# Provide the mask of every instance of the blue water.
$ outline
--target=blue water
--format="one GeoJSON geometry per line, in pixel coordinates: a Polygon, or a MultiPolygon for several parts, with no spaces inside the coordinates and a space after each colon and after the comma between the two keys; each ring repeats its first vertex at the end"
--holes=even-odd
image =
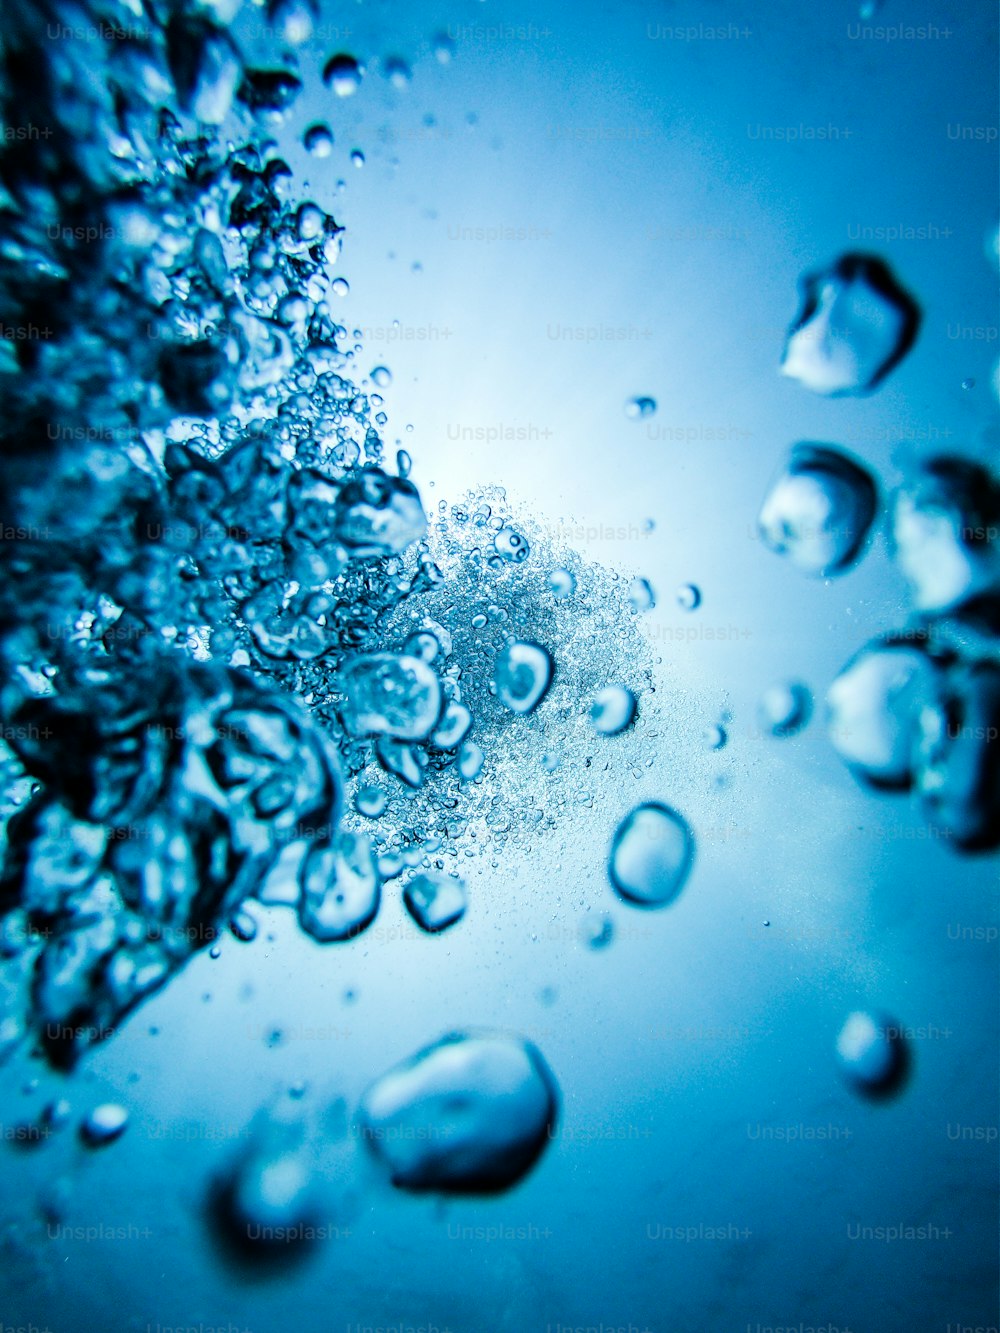
{"type": "MultiPolygon", "coordinates": [[[[998,472],[996,8],[888,1],[867,21],[854,5],[564,4],[449,3],[322,7],[294,59],[304,89],[288,111],[204,127],[208,146],[272,137],[290,172],[263,248],[298,269],[315,324],[284,307],[286,338],[310,363],[296,397],[284,344],[233,311],[231,269],[248,306],[269,301],[211,211],[196,213],[205,235],[173,296],[135,276],[162,251],[126,220],[119,187],[178,217],[177,254],[195,238],[180,172],[144,185],[121,145],[95,134],[135,43],[164,61],[159,12],[13,5],[4,49],[0,313],[6,330],[1,591],[4,810],[52,799],[126,898],[132,920],[175,941],[168,975],[131,1008],[87,968],[77,1009],[65,981],[32,990],[31,970],[70,920],[72,866],[24,873],[15,820],[4,876],[0,1120],[4,1177],[0,1328],[487,1333],[763,1333],[774,1328],[881,1333],[997,1327],[997,991],[996,712],[970,713],[944,792],[981,768],[978,850],[964,850],[955,807],[932,807],[933,745],[925,730],[916,791],[881,791],[850,765],[852,738],[828,734],[825,694],[872,637],[930,627],[936,689],[972,689],[951,659],[997,663],[996,625],[917,599],[894,555],[891,492],[937,454],[956,454],[998,472]],[[868,394],[820,395],[778,371],[805,277],[857,251],[879,257],[922,314],[915,344],[868,394]],[[831,540],[845,567],[810,571],[759,539],[758,514],[794,445],[844,450],[876,483],[880,509],[870,529],[857,491],[841,494],[831,540]],[[405,651],[415,680],[409,729],[348,726],[351,655],[405,651]],[[453,1032],[512,1034],[514,1052],[476,1062],[386,1091],[386,1076],[453,1032]],[[842,1029],[856,1011],[896,1029],[906,1068],[882,1089],[856,1081],[888,1048],[844,1063],[842,1029]],[[631,811],[649,802],[675,813],[628,861],[647,891],[617,892],[608,857],[631,811]],[[394,519],[373,547],[354,504],[365,462],[393,478],[394,519]],[[411,1125],[423,1188],[394,1188],[374,1126],[411,1125]],[[634,696],[637,716],[616,735],[595,732],[591,705],[610,686],[634,696]],[[552,680],[510,679],[509,639],[551,654],[552,680]],[[473,716],[459,749],[430,727],[449,697],[473,716]],[[151,868],[169,864],[158,818],[180,839],[182,871],[158,900],[151,868]],[[403,890],[423,873],[443,894],[423,929],[403,890]],[[172,349],[199,332],[223,349],[208,375],[172,349]],[[360,61],[360,82],[343,97],[321,73],[337,52],[360,61]],[[112,744],[117,701],[141,719],[139,752],[112,744]],[[26,948],[11,913],[44,883],[26,948]],[[299,869],[271,864],[289,841],[314,858],[299,869]],[[328,156],[302,145],[316,123],[333,132],[328,156]],[[326,897],[336,855],[346,903],[326,897]],[[267,1221],[299,1232],[259,1245],[267,1221]],[[285,437],[264,425],[280,395],[285,437]]],[[[223,29],[250,68],[280,69],[309,10],[216,7],[219,67],[239,77],[223,29]]],[[[150,106],[129,123],[161,167],[190,153],[162,126],[155,82],[150,106]]],[[[984,478],[975,574],[995,593],[997,533],[984,478]]],[[[71,923],[125,921],[98,886],[71,923]]],[[[946,716],[930,693],[906,725],[946,716]]]]}

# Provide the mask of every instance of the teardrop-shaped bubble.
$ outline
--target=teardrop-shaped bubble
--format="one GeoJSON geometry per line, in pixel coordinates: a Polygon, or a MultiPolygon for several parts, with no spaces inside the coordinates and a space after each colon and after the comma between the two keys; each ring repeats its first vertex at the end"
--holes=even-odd
{"type": "Polygon", "coordinates": [[[307,128],[303,137],[303,144],[306,150],[313,156],[319,159],[323,159],[329,157],[333,151],[334,139],[329,127],[324,123],[318,122],[307,128]]]}
{"type": "Polygon", "coordinates": [[[116,1103],[103,1103],[92,1110],[80,1126],[80,1135],[83,1142],[90,1147],[99,1147],[106,1146],[121,1137],[128,1125],[129,1115],[124,1107],[116,1103]]]}
{"type": "Polygon", "coordinates": [[[349,97],[358,91],[362,77],[362,72],[358,62],[353,56],[345,53],[338,53],[329,59],[323,70],[323,80],[339,97],[349,97]]]}
{"type": "Polygon", "coordinates": [[[407,479],[389,476],[377,468],[367,468],[356,479],[348,482],[340,489],[336,502],[335,519],[336,534],[345,547],[356,556],[387,556],[401,553],[405,548],[426,535],[427,521],[417,488],[407,479]]]}
{"type": "Polygon", "coordinates": [[[558,568],[551,571],[549,575],[548,583],[551,594],[557,600],[564,600],[572,596],[576,588],[576,580],[571,571],[563,568],[558,568]]]}
{"type": "Polygon", "coordinates": [[[298,907],[299,922],[303,930],[319,943],[327,943],[350,939],[365,929],[377,914],[380,898],[380,882],[376,860],[370,839],[364,834],[342,831],[329,843],[312,843],[306,853],[300,873],[301,891],[298,907]]]}
{"type": "Polygon", "coordinates": [[[657,802],[639,804],[622,822],[613,837],[608,874],[614,889],[626,902],[647,907],[663,907],[674,901],[683,887],[690,871],[694,853],[694,839],[686,822],[673,808],[657,802]]]}
{"type": "Polygon", "coordinates": [[[987,594],[1000,594],[1000,482],[977,462],[957,457],[938,457],[926,461],[895,494],[891,517],[893,553],[897,565],[909,583],[914,605],[918,611],[937,613],[953,610],[987,594]]]}
{"type": "Polygon", "coordinates": [[[627,729],[635,719],[637,708],[635,696],[626,687],[611,685],[600,690],[595,697],[590,709],[590,716],[593,727],[598,734],[606,736],[616,735],[627,729]]]}
{"type": "Polygon", "coordinates": [[[405,885],[403,895],[404,903],[413,920],[427,933],[438,933],[460,920],[465,913],[467,900],[464,881],[439,872],[429,872],[417,875],[405,885]]]}
{"type": "Polygon", "coordinates": [[[925,706],[919,709],[915,783],[924,816],[940,836],[951,841],[961,850],[986,851],[1000,844],[1000,665],[984,660],[950,667],[946,674],[941,707],[925,706]]]}
{"type": "Polygon", "coordinates": [[[441,713],[442,696],[440,681],[431,667],[418,657],[388,653],[376,653],[349,659],[343,666],[340,678],[347,697],[341,709],[341,716],[347,730],[354,736],[385,735],[404,741],[425,739],[436,726],[441,713]]]}
{"type": "Polygon", "coordinates": [[[761,729],[765,734],[781,738],[793,736],[806,726],[812,714],[812,695],[804,684],[794,681],[781,681],[767,688],[762,694],[758,703],[758,718],[761,729]]]}
{"type": "Polygon", "coordinates": [[[547,649],[535,643],[524,641],[516,641],[506,646],[498,655],[494,671],[494,679],[497,697],[506,708],[520,715],[530,714],[540,702],[550,686],[554,668],[553,660],[547,649]]]}
{"type": "Polygon", "coordinates": [[[907,1061],[906,1048],[898,1025],[883,1016],[856,1010],[848,1016],[837,1038],[836,1051],[842,1073],[854,1090],[868,1097],[883,1097],[897,1089],[905,1072],[907,1061]]]}
{"type": "Polygon", "coordinates": [[[625,415],[631,419],[638,419],[650,417],[655,413],[657,406],[656,400],[648,396],[636,396],[627,400],[625,406],[625,415]]]}
{"type": "Polygon", "coordinates": [[[629,586],[629,601],[634,610],[639,614],[655,608],[655,596],[651,584],[645,578],[635,578],[629,586]]]}
{"type": "Polygon", "coordinates": [[[786,556],[793,566],[808,576],[825,577],[843,572],[855,561],[865,542],[877,512],[877,491],[870,474],[846,454],[827,445],[797,444],[772,483],[758,516],[758,530],[763,543],[776,553],[786,556]]]}
{"type": "Polygon", "coordinates": [[[358,1112],[361,1134],[373,1153],[388,1169],[393,1185],[405,1190],[491,1194],[510,1188],[534,1166],[552,1133],[559,1107],[556,1081],[539,1051],[525,1040],[504,1034],[468,1032],[449,1035],[400,1064],[376,1081],[364,1095],[358,1112]]]}
{"type": "Polygon", "coordinates": [[[890,790],[904,790],[911,785],[921,712],[926,708],[940,708],[940,678],[938,669],[921,644],[910,639],[889,637],[868,643],[843,669],[831,686],[827,696],[827,728],[831,743],[855,773],[872,786],[890,790]]]}
{"type": "Polygon", "coordinates": [[[882,261],[865,255],[847,254],[830,267],[807,275],[802,280],[803,307],[788,335],[780,371],[815,392],[826,395],[861,394],[871,391],[905,355],[915,340],[920,318],[919,308],[882,261]]]}

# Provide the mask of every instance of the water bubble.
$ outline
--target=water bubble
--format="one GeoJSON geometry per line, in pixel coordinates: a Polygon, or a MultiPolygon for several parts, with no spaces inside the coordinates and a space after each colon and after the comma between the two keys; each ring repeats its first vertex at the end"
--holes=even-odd
{"type": "Polygon", "coordinates": [[[80,1134],[83,1141],[88,1147],[98,1147],[105,1146],[115,1141],[125,1132],[129,1118],[127,1110],[118,1103],[104,1103],[93,1109],[80,1126],[80,1134]]]}
{"type": "Polygon", "coordinates": [[[342,277],[337,277],[330,285],[330,290],[332,294],[342,298],[348,296],[350,289],[349,284],[346,279],[342,277]]]}
{"type": "Polygon", "coordinates": [[[390,477],[378,468],[368,468],[356,479],[343,484],[338,494],[335,515],[335,528],[338,539],[357,557],[398,554],[426,534],[427,522],[418,491],[408,479],[390,477]]]}
{"type": "Polygon", "coordinates": [[[317,205],[307,202],[300,206],[296,215],[296,229],[299,239],[306,242],[312,242],[323,233],[327,216],[317,205]]]}
{"type": "Polygon", "coordinates": [[[267,9],[268,19],[290,45],[299,46],[308,41],[313,32],[314,24],[314,14],[311,0],[272,0],[267,9]]]}
{"type": "Polygon", "coordinates": [[[472,714],[464,704],[453,700],[446,707],[438,728],[431,737],[432,744],[440,750],[455,750],[461,745],[472,725],[472,714]]]}
{"type": "Polygon", "coordinates": [[[404,903],[413,920],[427,933],[436,933],[442,931],[461,919],[466,909],[466,894],[464,881],[441,873],[425,873],[416,876],[405,885],[403,896],[404,903]]]}
{"type": "Polygon", "coordinates": [[[319,1233],[320,1202],[315,1167],[306,1139],[301,1106],[294,1098],[285,1098],[272,1109],[259,1114],[250,1128],[247,1145],[214,1187],[210,1207],[218,1226],[217,1237],[235,1259],[255,1267],[284,1267],[305,1256],[319,1233]]]}
{"type": "Polygon", "coordinates": [[[429,665],[418,657],[388,653],[378,653],[348,659],[340,674],[347,699],[340,712],[345,725],[353,736],[384,735],[407,741],[425,739],[435,727],[440,716],[442,699],[440,681],[429,665]]]}
{"type": "Polygon", "coordinates": [[[395,56],[386,59],[384,66],[385,75],[394,88],[404,90],[409,87],[412,75],[409,65],[401,57],[395,56]]]}
{"type": "Polygon", "coordinates": [[[677,604],[684,610],[693,611],[700,606],[702,599],[700,589],[692,584],[683,584],[678,589],[676,595],[677,604]]]}
{"type": "Polygon", "coordinates": [[[894,560],[909,584],[914,605],[919,611],[935,613],[950,611],[988,593],[1000,590],[1000,484],[978,463],[959,457],[936,457],[925,462],[895,495],[890,519],[894,560]]]}
{"type": "Polygon", "coordinates": [[[827,696],[829,738],[840,755],[860,777],[875,787],[893,790],[906,789],[911,784],[920,712],[938,706],[940,683],[937,668],[920,644],[890,637],[871,642],[849,662],[833,682],[827,696]]]}
{"type": "Polygon", "coordinates": [[[524,641],[516,641],[509,644],[498,654],[493,677],[498,699],[505,707],[518,714],[529,715],[541,701],[548,689],[552,679],[554,667],[553,660],[547,649],[535,643],[524,641]]]}
{"type": "Polygon", "coordinates": [[[675,810],[661,803],[652,802],[638,805],[618,826],[613,839],[609,864],[609,877],[616,892],[627,902],[645,907],[662,907],[674,901],[684,886],[693,861],[694,841],[686,822],[675,810]]]}
{"type": "Polygon", "coordinates": [[[212,960],[216,960],[221,957],[221,946],[217,944],[210,946],[209,952],[209,956],[212,960]]]}
{"type": "Polygon", "coordinates": [[[614,926],[612,918],[606,914],[595,914],[584,919],[581,929],[581,936],[584,943],[588,948],[597,951],[605,949],[612,943],[614,936],[614,926]]]}
{"type": "Polygon", "coordinates": [[[809,721],[812,711],[812,696],[807,687],[799,682],[782,680],[767,688],[762,694],[758,703],[758,719],[761,730],[766,734],[781,738],[793,736],[803,729],[809,721]]]}
{"type": "Polygon", "coordinates": [[[704,730],[703,737],[704,741],[708,748],[712,750],[719,750],[725,747],[728,740],[728,736],[724,727],[718,724],[714,724],[704,730]]]}
{"type": "Polygon", "coordinates": [[[392,375],[390,369],[382,365],[378,365],[371,371],[371,379],[378,387],[383,388],[388,387],[392,382],[392,375]]]}
{"type": "Polygon", "coordinates": [[[965,391],[970,391],[976,387],[976,381],[974,377],[967,377],[961,381],[961,388],[965,391]]]}
{"type": "Polygon", "coordinates": [[[353,166],[357,169],[363,168],[366,161],[364,153],[359,149],[355,149],[351,151],[350,160],[353,166]]]}
{"type": "Polygon", "coordinates": [[[68,1121],[72,1110],[70,1102],[65,1099],[61,1098],[50,1102],[44,1107],[40,1119],[42,1126],[55,1130],[64,1127],[68,1121]]]}
{"type": "Polygon", "coordinates": [[[651,585],[645,578],[635,578],[629,586],[629,600],[632,607],[637,613],[642,613],[655,608],[655,596],[651,585]]]}
{"type": "Polygon", "coordinates": [[[377,818],[383,814],[386,808],[387,802],[386,794],[381,788],[371,785],[366,785],[358,789],[355,795],[354,805],[357,812],[362,815],[369,818],[377,818]]]}
{"type": "Polygon", "coordinates": [[[947,669],[940,706],[923,706],[917,715],[918,733],[915,761],[915,783],[925,818],[964,850],[990,850],[1000,842],[1000,763],[997,740],[1000,735],[1000,667],[986,660],[965,664],[954,664],[947,669]]]}
{"type": "Polygon", "coordinates": [[[876,515],[877,490],[869,473],[845,454],[826,446],[800,443],[792,451],[769,490],[758,516],[758,528],[762,541],[774,552],[786,556],[795,568],[812,577],[825,577],[845,571],[859,555],[876,515]]]}
{"type": "Polygon", "coordinates": [[[905,355],[915,340],[920,318],[917,305],[881,260],[849,253],[830,267],[805,276],[802,282],[803,306],[787,338],[780,371],[820,395],[859,394],[871,391],[905,355]]]}
{"type": "Polygon", "coordinates": [[[496,535],[494,539],[494,548],[503,561],[513,563],[521,563],[526,560],[530,552],[529,546],[522,534],[509,527],[504,527],[496,535]]]}
{"type": "Polygon", "coordinates": [[[241,910],[232,917],[229,924],[230,930],[234,937],[240,941],[249,943],[255,940],[258,930],[257,920],[246,910],[241,910]]]}
{"type": "Polygon", "coordinates": [[[350,939],[365,929],[377,914],[380,897],[380,880],[370,839],[364,834],[340,832],[330,844],[314,843],[307,851],[300,874],[302,891],[298,907],[299,922],[303,930],[319,943],[326,943],[350,939]]]}
{"type": "Polygon", "coordinates": [[[463,781],[474,781],[481,773],[485,757],[484,752],[475,742],[466,740],[459,749],[457,765],[459,773],[463,781]]]}
{"type": "Polygon", "coordinates": [[[301,94],[304,84],[298,76],[284,69],[246,69],[242,83],[237,88],[237,98],[256,113],[262,113],[273,121],[283,119],[283,113],[289,110],[301,94]]]}
{"type": "Polygon", "coordinates": [[[636,717],[637,703],[634,695],[623,686],[611,685],[600,690],[595,697],[590,709],[590,718],[596,733],[605,736],[612,736],[621,733],[631,725],[636,717]]]}
{"type": "Polygon", "coordinates": [[[453,39],[446,33],[437,33],[433,40],[433,51],[438,62],[443,65],[449,64],[453,58],[456,50],[456,45],[453,39]]]}
{"type": "Polygon", "coordinates": [[[323,80],[339,97],[349,97],[358,91],[362,77],[362,71],[356,59],[348,54],[340,53],[330,58],[323,70],[323,80]]]}
{"type": "Polygon", "coordinates": [[[419,789],[424,783],[427,765],[427,757],[424,751],[416,746],[382,735],[376,743],[376,757],[385,771],[400,779],[404,784],[414,789],[419,789]]]}
{"type": "Polygon", "coordinates": [[[313,156],[319,159],[325,159],[332,154],[334,143],[333,134],[325,123],[317,122],[307,128],[303,137],[303,143],[306,150],[313,156]]]}
{"type": "Polygon", "coordinates": [[[631,419],[640,419],[650,417],[655,413],[657,406],[656,400],[647,396],[635,396],[626,401],[624,410],[627,417],[631,419]]]}
{"type": "Polygon", "coordinates": [[[552,596],[557,600],[564,600],[572,596],[576,589],[576,580],[572,572],[564,568],[556,568],[549,573],[548,584],[552,596]]]}
{"type": "Polygon", "coordinates": [[[848,1015],[836,1041],[836,1051],[841,1070],[846,1079],[857,1092],[870,1097],[883,1097],[897,1089],[905,1072],[907,1057],[899,1027],[890,1020],[862,1011],[856,1011],[848,1015]]]}
{"type": "Polygon", "coordinates": [[[547,1143],[557,1115],[557,1086],[541,1054],[531,1044],[510,1035],[472,1032],[451,1034],[394,1068],[368,1089],[358,1110],[362,1137],[386,1167],[395,1186],[406,1190],[490,1194],[510,1188],[533,1167],[547,1143]]]}

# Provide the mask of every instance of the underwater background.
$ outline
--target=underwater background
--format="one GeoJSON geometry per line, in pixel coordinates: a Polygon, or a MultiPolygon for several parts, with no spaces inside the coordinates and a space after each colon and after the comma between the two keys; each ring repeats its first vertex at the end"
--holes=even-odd
{"type": "Polygon", "coordinates": [[[0,296],[4,391],[0,618],[5,815],[12,815],[2,879],[0,1329],[309,1333],[953,1332],[997,1327],[998,796],[997,9],[992,3],[632,3],[515,3],[33,4],[15,2],[3,27],[0,296]],[[840,741],[825,697],[864,645],[896,631],[910,676],[849,695],[840,741]],[[788,333],[813,319],[808,274],[821,302],[864,288],[830,341],[792,365],[788,333]],[[818,495],[792,489],[770,528],[761,515],[803,442],[826,450],[818,495]],[[428,1075],[402,1064],[454,1032],[428,1075]],[[906,548],[903,513],[940,514],[906,548]]]}

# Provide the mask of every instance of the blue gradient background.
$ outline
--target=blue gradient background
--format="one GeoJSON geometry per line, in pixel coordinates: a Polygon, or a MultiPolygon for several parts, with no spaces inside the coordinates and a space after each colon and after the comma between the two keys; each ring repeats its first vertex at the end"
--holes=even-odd
{"type": "MultiPolygon", "coordinates": [[[[77,1111],[109,1095],[129,1105],[133,1123],[113,1150],[87,1156],[68,1134],[32,1154],[4,1146],[2,1323],[74,1330],[223,1325],[261,1333],[332,1333],[399,1324],[465,1333],[557,1333],[559,1326],[726,1333],[797,1323],[872,1333],[932,1333],[997,1323],[996,1145],[950,1141],[948,1126],[997,1127],[997,942],[949,938],[958,927],[996,927],[997,858],[961,859],[930,838],[907,798],[877,798],[858,788],[826,742],[819,717],[801,737],[781,744],[754,735],[755,700],[776,677],[796,675],[821,698],[840,665],[871,635],[903,623],[907,602],[880,535],[859,568],[830,584],[806,581],[750,538],[760,497],[787,447],[803,438],[847,445],[891,486],[908,458],[950,448],[996,460],[995,340],[950,337],[955,325],[997,328],[997,279],[984,245],[997,220],[997,143],[953,141],[948,126],[997,126],[997,9],[992,3],[888,3],[876,22],[934,24],[951,35],[928,41],[853,40],[853,4],[454,3],[343,5],[322,20],[351,30],[305,47],[307,69],[343,47],[371,65],[358,97],[340,103],[316,86],[294,129],[328,115],[337,141],[333,157],[317,164],[289,139],[288,158],[346,227],[344,319],[367,331],[365,360],[393,369],[386,405],[428,506],[492,482],[548,523],[626,531],[575,543],[590,558],[648,579],[665,595],[649,619],[678,708],[678,733],[649,742],[657,762],[618,809],[595,808],[589,842],[545,843],[469,875],[470,914],[442,939],[418,938],[390,887],[376,928],[347,946],[318,947],[276,908],[255,943],[201,956],[88,1064],[68,1094],[77,1111]],[[204,1214],[205,1183],[232,1155],[227,1143],[284,1080],[300,1078],[352,1107],[370,1079],[445,1030],[472,1024],[516,1029],[540,1044],[563,1089],[561,1128],[533,1175],[504,1198],[440,1203],[396,1196],[366,1180],[336,1224],[350,1230],[282,1280],[256,1284],[219,1261],[204,1214]],[[776,373],[800,273],[857,247],[882,253],[925,309],[918,346],[874,397],[823,401],[776,373]],[[699,838],[696,868],[680,902],[664,914],[632,913],[612,900],[603,871],[610,831],[629,803],[649,795],[682,808],[699,838]],[[891,1105],[864,1105],[842,1087],[831,1054],[844,1015],[855,1007],[880,1007],[916,1030],[912,1083],[891,1105]],[[73,1181],[67,1223],[148,1228],[149,1236],[94,1243],[49,1238],[34,1201],[65,1172],[73,1181]],[[690,579],[704,592],[697,624],[734,628],[735,637],[678,644],[669,631],[696,621],[671,607],[670,590],[690,579]],[[612,910],[620,933],[609,951],[589,953],[577,938],[580,902],[612,910]],[[949,1230],[940,1240],[891,1244],[849,1239],[849,1227],[901,1224],[949,1230]],[[649,36],[661,25],[734,24],[750,36],[688,43],[649,36]],[[763,142],[754,127],[804,125],[850,131],[836,142],[763,142]],[[857,242],[854,228],[902,225],[946,230],[936,241],[857,242]],[[834,1126],[833,1141],[763,1141],[759,1126],[834,1126]],[[733,711],[729,749],[711,756],[696,739],[723,706],[733,711]],[[339,1031],[267,1049],[260,1030],[309,1024],[339,1031]],[[400,93],[381,76],[377,61],[396,53],[412,62],[413,85],[400,93]],[[664,1226],[737,1228],[730,1240],[657,1240],[664,1226]],[[525,1240],[462,1240],[459,1227],[525,1227],[525,1240]],[[635,392],[658,399],[650,422],[626,421],[622,405],[635,392]],[[462,228],[525,228],[524,240],[461,240],[462,228]],[[463,26],[532,25],[529,40],[463,33],[463,26]],[[627,338],[553,338],[553,328],[632,329],[627,338]],[[455,436],[503,423],[527,437],[498,443],[455,436]],[[451,29],[458,49],[448,68],[432,56],[433,33],[451,29]],[[392,321],[438,338],[384,341],[392,321]]],[[[12,1124],[50,1093],[47,1079],[26,1097],[18,1067],[2,1092],[2,1123],[12,1124]]]]}

